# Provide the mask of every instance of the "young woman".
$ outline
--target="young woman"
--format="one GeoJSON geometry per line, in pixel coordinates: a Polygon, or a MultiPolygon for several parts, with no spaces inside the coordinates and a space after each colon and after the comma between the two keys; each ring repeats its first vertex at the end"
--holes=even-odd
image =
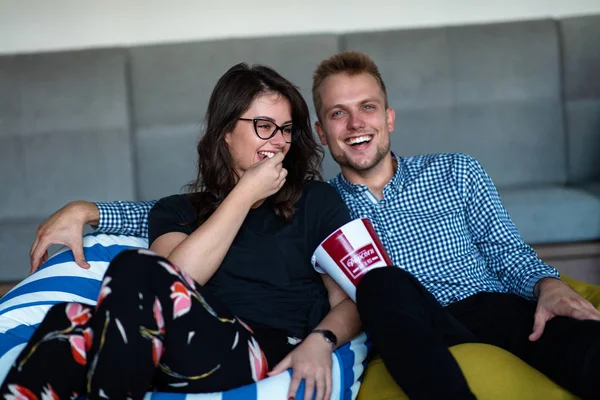
{"type": "Polygon", "coordinates": [[[188,194],[165,197],[154,206],[149,217],[150,249],[121,252],[108,267],[95,308],[73,302],[53,307],[15,363],[0,391],[7,398],[25,396],[69,398],[82,393],[91,398],[142,398],[147,391],[180,392],[211,392],[227,390],[294,368],[288,397],[294,398],[301,379],[306,381],[305,398],[329,398],[331,387],[331,351],[358,333],[360,323],[355,305],[329,276],[316,274],[309,261],[314,250],[327,235],[350,220],[348,210],[333,187],[320,181],[319,167],[323,154],[312,136],[308,107],[296,87],[268,67],[238,64],[224,74],[213,89],[206,115],[206,131],[198,145],[198,179],[190,185],[188,194]]]}

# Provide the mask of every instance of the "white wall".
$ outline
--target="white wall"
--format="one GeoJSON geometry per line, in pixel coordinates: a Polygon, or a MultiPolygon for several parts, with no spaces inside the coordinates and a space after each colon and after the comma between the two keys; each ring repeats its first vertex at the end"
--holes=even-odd
{"type": "Polygon", "coordinates": [[[600,0],[366,0],[95,0],[0,0],[0,54],[153,43],[230,37],[270,35],[316,32],[343,32],[363,30],[445,25],[579,15],[600,12],[600,0]]]}

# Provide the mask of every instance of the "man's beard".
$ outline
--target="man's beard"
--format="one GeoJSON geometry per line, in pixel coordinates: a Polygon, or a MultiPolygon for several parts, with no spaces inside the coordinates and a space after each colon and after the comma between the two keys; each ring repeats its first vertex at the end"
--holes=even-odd
{"type": "Polygon", "coordinates": [[[387,145],[377,147],[376,155],[371,159],[366,161],[364,160],[360,163],[349,159],[344,152],[340,152],[339,154],[334,154],[334,152],[331,152],[332,158],[342,167],[347,167],[354,170],[358,172],[367,171],[371,169],[380,163],[388,153],[390,150],[390,142],[388,141],[387,145]]]}

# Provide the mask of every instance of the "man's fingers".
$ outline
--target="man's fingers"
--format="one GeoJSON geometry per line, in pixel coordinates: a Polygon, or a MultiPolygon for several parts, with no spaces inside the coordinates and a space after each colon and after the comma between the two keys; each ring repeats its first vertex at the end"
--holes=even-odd
{"type": "Polygon", "coordinates": [[[42,242],[40,241],[36,247],[31,257],[31,269],[30,273],[34,272],[38,269],[42,262],[42,258],[47,251],[50,245],[49,243],[42,242]]]}
{"type": "Polygon", "coordinates": [[[573,318],[581,320],[594,319],[599,319],[599,317],[593,311],[583,308],[576,308],[575,310],[574,308],[570,314],[570,316],[573,318]]]}
{"type": "Polygon", "coordinates": [[[34,258],[33,257],[34,252],[39,243],[40,239],[39,235],[40,234],[36,233],[36,236],[34,241],[30,250],[30,259],[34,258]]]}
{"type": "Polygon", "coordinates": [[[85,258],[83,250],[82,243],[79,243],[72,246],[72,250],[74,257],[74,259],[77,265],[84,269],[89,269],[90,267],[85,258]]]}
{"type": "Polygon", "coordinates": [[[533,330],[529,337],[529,341],[535,341],[539,339],[542,335],[547,321],[549,319],[548,315],[544,312],[537,310],[534,316],[534,321],[533,330]]]}

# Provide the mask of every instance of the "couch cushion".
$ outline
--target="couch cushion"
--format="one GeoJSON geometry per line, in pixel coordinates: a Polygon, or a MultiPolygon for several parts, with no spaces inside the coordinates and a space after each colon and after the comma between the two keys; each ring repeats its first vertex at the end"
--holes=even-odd
{"type": "Polygon", "coordinates": [[[549,187],[522,189],[505,189],[500,191],[503,202],[524,240],[529,244],[567,242],[591,240],[597,240],[600,236],[600,197],[579,188],[549,187]]]}
{"type": "Polygon", "coordinates": [[[0,184],[9,194],[0,196],[0,219],[44,218],[67,202],[80,198],[96,200],[134,199],[133,165],[129,129],[128,105],[125,72],[125,53],[120,50],[92,50],[82,51],[0,57],[0,90],[8,90],[0,93],[0,184]]]}
{"type": "Polygon", "coordinates": [[[517,186],[527,184],[560,184],[566,181],[566,153],[560,97],[560,76],[558,62],[558,45],[555,22],[548,20],[483,25],[349,34],[342,37],[343,49],[365,51],[373,58],[379,67],[387,86],[390,104],[396,109],[396,129],[392,141],[392,149],[403,155],[412,155],[436,152],[461,152],[471,154],[482,162],[498,186],[517,186]]]}
{"type": "Polygon", "coordinates": [[[565,108],[569,149],[569,180],[577,183],[600,179],[600,80],[598,76],[600,68],[600,15],[588,16],[564,19],[559,22],[559,28],[562,45],[562,64],[564,72],[564,86],[565,108]]]}
{"type": "MultiPolygon", "coordinates": [[[[502,349],[491,345],[475,343],[468,343],[451,347],[450,351],[456,359],[471,389],[478,399],[533,399],[556,400],[576,400],[577,398],[517,357],[502,349]]],[[[404,392],[395,382],[379,357],[369,363],[361,389],[356,400],[407,400],[408,398],[404,392]]]]}

